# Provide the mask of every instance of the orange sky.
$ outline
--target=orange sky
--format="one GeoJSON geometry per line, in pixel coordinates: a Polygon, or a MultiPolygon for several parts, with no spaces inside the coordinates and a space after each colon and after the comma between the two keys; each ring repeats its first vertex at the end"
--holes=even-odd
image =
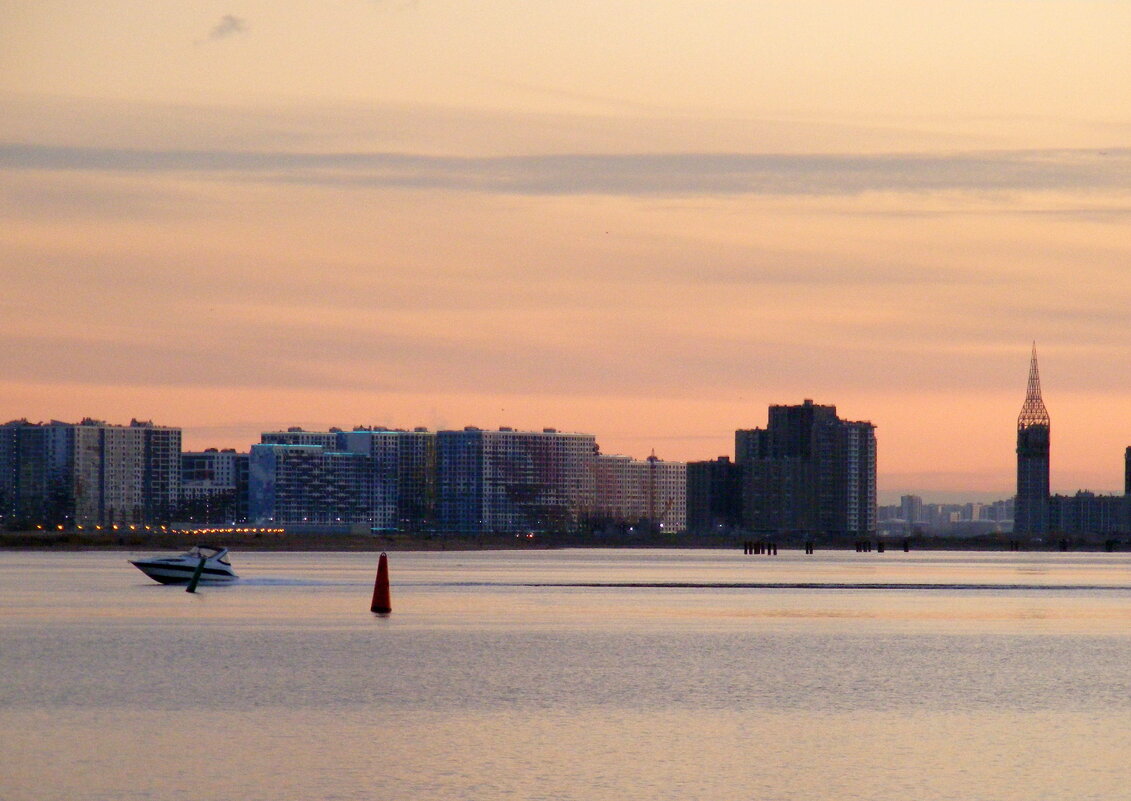
{"type": "Polygon", "coordinates": [[[1053,490],[1122,491],[1122,450],[1131,443],[1131,258],[1131,54],[1131,3],[1069,0],[950,2],[495,2],[348,0],[332,3],[0,2],[0,103],[0,310],[0,418],[145,418],[185,428],[185,447],[246,446],[263,430],[290,425],[552,426],[595,433],[604,451],[692,460],[731,453],[734,428],[765,425],[767,405],[812,399],[878,425],[880,494],[1007,496],[1014,487],[1014,424],[1024,396],[1030,344],[1036,339],[1053,431],[1053,490]]]}

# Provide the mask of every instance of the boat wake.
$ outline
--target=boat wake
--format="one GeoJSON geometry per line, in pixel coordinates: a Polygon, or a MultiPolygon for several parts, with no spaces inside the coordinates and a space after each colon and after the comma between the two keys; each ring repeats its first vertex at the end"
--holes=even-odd
{"type": "Polygon", "coordinates": [[[242,586],[265,586],[298,587],[341,586],[361,586],[365,582],[341,581],[277,577],[257,577],[255,578],[241,578],[238,583],[242,586]]]}

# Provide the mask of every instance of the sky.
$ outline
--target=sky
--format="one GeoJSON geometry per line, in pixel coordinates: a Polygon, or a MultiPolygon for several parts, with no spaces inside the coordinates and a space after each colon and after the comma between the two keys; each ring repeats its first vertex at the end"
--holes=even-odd
{"type": "Polygon", "coordinates": [[[765,426],[768,406],[814,400],[876,425],[880,500],[911,492],[936,500],[1005,498],[1015,490],[1015,435],[1034,341],[1052,425],[1052,491],[1123,492],[1123,451],[1131,442],[1131,7],[1121,0],[787,0],[601,0],[304,0],[226,2],[0,0],[0,419],[150,419],[184,428],[184,448],[247,447],[264,431],[290,426],[548,427],[594,433],[603,452],[691,461],[733,454],[733,430],[765,426]]]}

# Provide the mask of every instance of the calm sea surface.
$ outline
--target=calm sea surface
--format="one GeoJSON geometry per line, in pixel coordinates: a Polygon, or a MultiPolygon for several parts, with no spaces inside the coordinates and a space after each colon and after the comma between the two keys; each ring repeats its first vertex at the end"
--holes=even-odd
{"type": "Polygon", "coordinates": [[[0,799],[69,799],[605,799],[1111,799],[1131,799],[1131,556],[1125,554],[785,553],[773,558],[715,551],[570,551],[390,554],[394,614],[383,618],[368,613],[376,554],[233,553],[242,580],[232,587],[202,587],[196,595],[150,581],[124,560],[138,554],[0,552],[0,799]]]}

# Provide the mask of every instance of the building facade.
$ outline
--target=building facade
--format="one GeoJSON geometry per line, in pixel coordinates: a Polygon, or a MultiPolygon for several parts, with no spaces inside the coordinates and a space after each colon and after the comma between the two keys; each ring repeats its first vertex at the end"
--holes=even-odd
{"type": "Polygon", "coordinates": [[[262,432],[260,444],[301,445],[321,447],[332,452],[338,448],[338,435],[342,429],[335,428],[325,432],[307,431],[300,427],[291,427],[284,431],[262,432]]]}
{"type": "Polygon", "coordinates": [[[249,457],[249,520],[256,525],[340,528],[361,524],[372,525],[370,462],[368,455],[329,450],[318,445],[261,444],[251,446],[249,457]]]}
{"type": "Polygon", "coordinates": [[[592,514],[596,499],[595,470],[596,441],[594,435],[559,432],[551,427],[538,432],[504,428],[489,430],[469,427],[459,431],[440,431],[436,433],[437,493],[438,526],[441,531],[461,534],[555,532],[573,531],[592,514]]]}
{"type": "Polygon", "coordinates": [[[249,455],[231,449],[219,450],[212,448],[196,452],[183,452],[181,456],[181,504],[175,519],[184,522],[218,524],[246,523],[248,519],[249,455]]]}
{"type": "Polygon", "coordinates": [[[22,525],[63,526],[102,526],[168,523],[180,502],[180,481],[181,429],[134,420],[126,427],[88,418],[76,424],[55,421],[45,424],[14,421],[5,425],[0,440],[0,491],[4,496],[4,516],[22,525]]]}
{"type": "Polygon", "coordinates": [[[1105,535],[1128,532],[1125,514],[1125,496],[1115,495],[1097,495],[1091,492],[1082,490],[1072,495],[1051,495],[1048,501],[1049,531],[1058,534],[1074,534],[1083,535],[1090,534],[1105,535]]]}
{"type": "Polygon", "coordinates": [[[769,407],[767,429],[736,430],[735,441],[736,458],[743,471],[743,521],[749,529],[774,533],[823,534],[834,536],[866,536],[876,531],[876,444],[874,426],[869,422],[840,420],[833,405],[818,405],[807,399],[800,405],[769,407]]]}
{"type": "Polygon", "coordinates": [[[721,456],[714,460],[687,463],[687,530],[702,532],[724,530],[742,527],[742,468],[726,456],[721,456]]]}
{"type": "Polygon", "coordinates": [[[369,459],[370,502],[372,527],[379,529],[420,532],[434,530],[436,526],[436,434],[423,427],[411,431],[396,429],[361,427],[337,433],[337,450],[366,455],[369,459]]]}
{"type": "Polygon", "coordinates": [[[596,519],[622,525],[646,525],[662,531],[677,532],[687,529],[687,463],[660,460],[654,453],[641,461],[628,456],[597,454],[595,463],[596,481],[596,519]]]}

